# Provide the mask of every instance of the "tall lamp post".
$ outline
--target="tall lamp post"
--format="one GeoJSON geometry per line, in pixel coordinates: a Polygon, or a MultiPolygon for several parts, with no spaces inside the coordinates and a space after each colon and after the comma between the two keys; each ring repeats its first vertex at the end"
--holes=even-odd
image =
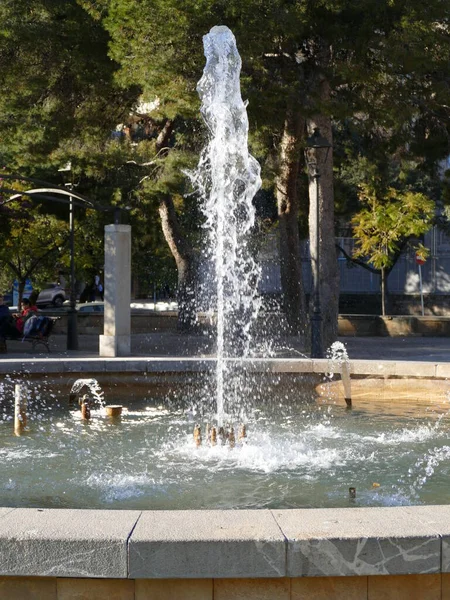
{"type": "MultiPolygon", "coordinates": [[[[74,204],[72,194],[69,197],[69,226],[70,264],[70,307],[67,316],[67,350],[79,350],[78,338],[77,319],[76,300],[75,277],[75,264],[74,233],[74,204]]],[[[69,162],[63,167],[57,170],[61,172],[71,172],[71,163],[69,162]]],[[[69,191],[72,192],[74,183],[70,182],[65,184],[69,191]]]]}
{"type": "MultiPolygon", "coordinates": [[[[114,224],[120,224],[123,211],[128,211],[131,207],[104,206],[74,191],[72,183],[67,184],[68,189],[63,188],[44,181],[15,174],[1,173],[1,180],[12,181],[12,188],[2,184],[2,193],[12,194],[8,199],[0,199],[0,208],[25,196],[31,199],[49,201],[53,203],[63,203],[69,205],[70,280],[70,308],[68,312],[67,345],[67,350],[77,350],[78,346],[75,280],[74,241],[74,206],[89,208],[101,212],[109,212],[114,211],[114,224]],[[27,182],[40,185],[40,187],[26,190],[26,191],[14,189],[14,181],[27,182]]],[[[70,161],[66,166],[58,170],[66,172],[71,171],[70,161]]]]}
{"type": "Polygon", "coordinates": [[[311,323],[311,358],[323,358],[322,327],[322,320],[320,290],[320,230],[319,207],[319,180],[321,175],[319,167],[325,164],[331,147],[330,142],[320,134],[320,130],[315,128],[312,135],[306,139],[305,156],[308,169],[312,178],[315,182],[316,199],[315,214],[315,267],[313,270],[313,285],[311,323]]]}

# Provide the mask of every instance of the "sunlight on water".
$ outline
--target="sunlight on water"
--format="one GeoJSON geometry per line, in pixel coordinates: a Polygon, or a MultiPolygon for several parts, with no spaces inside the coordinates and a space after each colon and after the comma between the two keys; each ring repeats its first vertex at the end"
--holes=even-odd
{"type": "Polygon", "coordinates": [[[3,419],[0,423],[0,503],[4,506],[40,506],[94,508],[271,508],[351,506],[378,506],[448,502],[447,480],[450,474],[449,419],[447,405],[408,401],[394,415],[389,403],[374,400],[362,402],[351,411],[331,400],[313,400],[310,394],[293,390],[286,403],[272,401],[272,392],[248,413],[246,438],[236,441],[236,447],[218,444],[212,447],[207,444],[205,433],[201,447],[196,447],[193,436],[194,423],[199,420],[204,433],[207,418],[191,411],[196,399],[176,400],[159,396],[153,399],[147,392],[144,400],[135,400],[124,408],[120,419],[106,417],[103,402],[92,405],[91,420],[83,421],[78,406],[69,407],[68,398],[58,401],[45,383],[28,385],[28,428],[21,437],[13,436],[13,380],[3,387],[1,402],[3,419]],[[349,499],[348,487],[357,487],[356,499],[349,499]]]}

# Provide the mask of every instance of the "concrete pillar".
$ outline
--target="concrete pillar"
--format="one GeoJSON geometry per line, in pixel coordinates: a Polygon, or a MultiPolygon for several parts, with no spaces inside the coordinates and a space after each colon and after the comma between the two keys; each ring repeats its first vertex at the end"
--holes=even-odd
{"type": "Polygon", "coordinates": [[[105,258],[104,281],[104,334],[100,336],[99,344],[100,356],[110,357],[131,355],[131,313],[130,309],[131,291],[131,225],[106,225],[105,230],[105,258]]]}

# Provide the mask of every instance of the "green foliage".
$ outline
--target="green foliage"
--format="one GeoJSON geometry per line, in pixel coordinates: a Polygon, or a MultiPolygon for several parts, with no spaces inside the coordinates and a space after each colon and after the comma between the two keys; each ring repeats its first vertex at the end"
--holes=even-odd
{"type": "Polygon", "coordinates": [[[107,57],[108,36],[100,23],[89,16],[75,0],[5,0],[0,5],[0,89],[0,129],[2,133],[2,148],[0,156],[12,168],[28,168],[52,164],[52,153],[69,140],[76,140],[79,145],[92,138],[102,137],[119,122],[136,98],[136,92],[115,87],[113,76],[116,65],[107,57]]]}
{"type": "MultiPolygon", "coordinates": [[[[378,189],[393,188],[397,194],[423,194],[437,201],[446,200],[447,191],[441,196],[434,169],[437,160],[448,154],[450,90],[448,85],[449,43],[448,5],[440,0],[318,0],[314,2],[303,0],[22,0],[4,0],[0,5],[0,104],[1,164],[55,182],[57,168],[71,159],[77,190],[106,205],[129,205],[129,220],[133,228],[133,269],[145,273],[148,264],[162,265],[161,272],[173,272],[173,263],[161,232],[157,210],[161,196],[169,193],[176,201],[178,214],[194,245],[198,242],[200,221],[195,197],[189,195],[183,169],[193,167],[206,132],[200,122],[196,86],[204,66],[202,38],[213,25],[226,24],[233,30],[243,62],[241,79],[244,98],[248,98],[252,151],[263,164],[264,196],[263,216],[273,215],[273,186],[279,164],[277,154],[287,107],[293,108],[305,117],[318,112],[333,117],[335,128],[336,199],[338,215],[347,219],[358,207],[358,187],[379,176],[378,189]],[[160,105],[147,117],[153,133],[142,140],[111,139],[111,132],[120,124],[137,118],[135,109],[139,99],[152,102],[157,98],[160,105]],[[168,118],[175,123],[165,151],[157,152],[156,137],[168,118]],[[321,92],[325,81],[330,91],[327,99],[321,92]]],[[[90,269],[102,264],[103,225],[111,215],[78,213],[76,237],[86,241],[77,252],[77,270],[90,269]]],[[[306,211],[301,217],[306,231],[306,211]]]]}
{"type": "Polygon", "coordinates": [[[337,133],[335,146],[337,214],[348,219],[358,207],[358,170],[361,159],[380,172],[382,161],[387,171],[393,155],[409,147],[408,155],[427,170],[430,180],[436,160],[448,154],[450,91],[447,72],[450,54],[447,6],[440,0],[432,0],[425,5],[417,0],[394,2],[390,0],[320,0],[316,2],[275,0],[264,2],[260,0],[183,0],[109,0],[105,25],[111,36],[111,54],[120,66],[117,77],[121,85],[139,85],[147,100],[160,99],[157,115],[172,118],[176,115],[198,117],[199,102],[195,89],[204,65],[202,38],[212,26],[222,24],[229,26],[235,35],[243,63],[241,81],[243,97],[248,98],[252,151],[262,163],[264,188],[273,187],[278,167],[277,154],[287,107],[293,107],[306,117],[314,112],[333,116],[337,133]],[[330,87],[329,99],[325,102],[321,91],[324,80],[330,87]]]}
{"type": "Polygon", "coordinates": [[[16,279],[20,282],[24,282],[28,278],[32,278],[34,284],[38,286],[46,281],[55,280],[62,265],[60,258],[68,240],[68,229],[67,224],[53,216],[41,214],[39,206],[35,207],[29,205],[29,203],[12,202],[11,210],[15,210],[14,218],[9,219],[9,231],[0,248],[0,264],[3,275],[10,281],[16,279]]]}
{"type": "Polygon", "coordinates": [[[353,232],[357,242],[357,249],[354,253],[356,257],[364,257],[377,269],[386,269],[392,265],[394,255],[400,250],[399,243],[411,236],[418,237],[424,233],[430,228],[434,214],[434,202],[423,194],[409,191],[399,191],[391,187],[385,190],[378,190],[372,185],[365,184],[360,187],[360,201],[364,207],[352,218],[353,232]]]}

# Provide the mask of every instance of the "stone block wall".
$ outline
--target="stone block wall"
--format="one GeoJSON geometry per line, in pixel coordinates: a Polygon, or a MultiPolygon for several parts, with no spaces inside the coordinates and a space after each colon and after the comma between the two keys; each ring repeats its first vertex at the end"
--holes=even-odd
{"type": "Polygon", "coordinates": [[[424,574],[414,575],[351,577],[331,577],[264,579],[141,579],[134,580],[61,578],[47,577],[0,577],[0,599],[5,600],[450,600],[450,574],[424,574]]]}

